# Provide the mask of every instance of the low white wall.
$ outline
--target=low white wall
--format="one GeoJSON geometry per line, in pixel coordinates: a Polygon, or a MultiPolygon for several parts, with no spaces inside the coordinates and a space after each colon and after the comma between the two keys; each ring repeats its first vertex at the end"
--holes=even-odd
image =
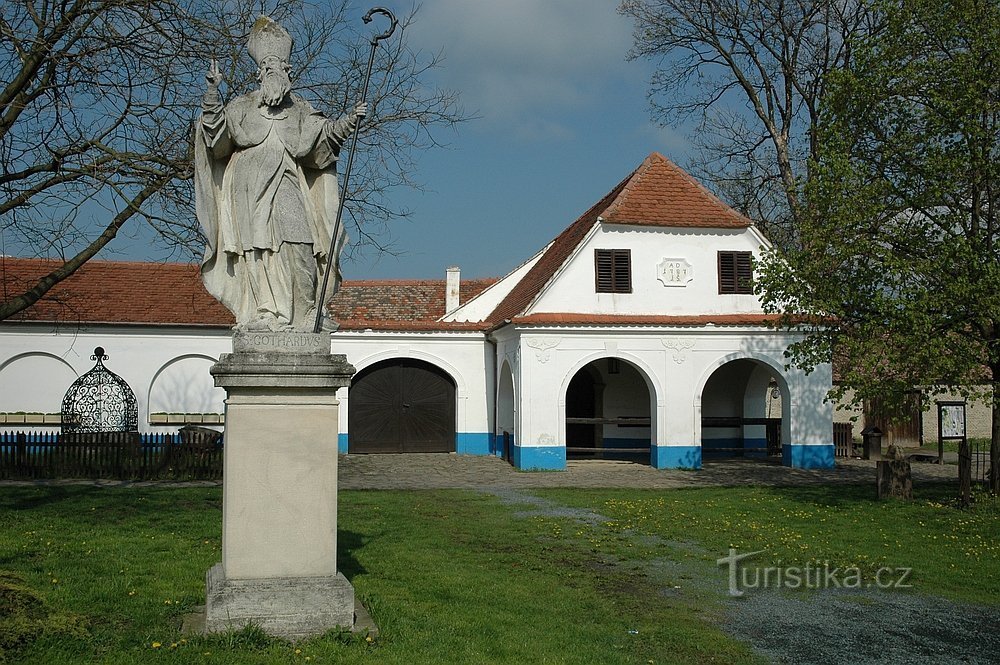
{"type": "Polygon", "coordinates": [[[35,411],[46,413],[59,413],[64,394],[76,378],[94,367],[93,354],[95,347],[102,346],[109,357],[104,366],[128,383],[136,396],[140,431],[171,431],[177,427],[149,426],[149,413],[156,412],[223,413],[225,392],[217,388],[207,370],[221,354],[231,351],[231,332],[227,329],[207,329],[201,330],[143,326],[57,326],[38,324],[18,324],[0,328],[0,412],[35,411]]]}

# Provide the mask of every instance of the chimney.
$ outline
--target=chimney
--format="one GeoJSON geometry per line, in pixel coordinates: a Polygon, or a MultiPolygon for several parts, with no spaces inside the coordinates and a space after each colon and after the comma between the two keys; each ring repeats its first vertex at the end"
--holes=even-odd
{"type": "Polygon", "coordinates": [[[448,314],[458,308],[460,303],[460,268],[456,266],[447,267],[446,276],[446,296],[445,313],[448,314]]]}

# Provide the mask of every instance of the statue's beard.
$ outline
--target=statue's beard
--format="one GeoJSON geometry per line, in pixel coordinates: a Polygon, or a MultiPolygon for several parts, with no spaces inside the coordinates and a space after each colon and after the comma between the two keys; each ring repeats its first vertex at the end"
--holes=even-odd
{"type": "Polygon", "coordinates": [[[290,91],[291,87],[289,76],[284,71],[278,70],[269,70],[263,73],[261,80],[262,102],[270,107],[278,106],[283,101],[290,91]]]}

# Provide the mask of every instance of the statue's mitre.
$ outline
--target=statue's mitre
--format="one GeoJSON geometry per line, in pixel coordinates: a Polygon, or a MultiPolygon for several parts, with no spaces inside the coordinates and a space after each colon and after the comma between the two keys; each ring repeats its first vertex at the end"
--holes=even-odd
{"type": "Polygon", "coordinates": [[[269,56],[275,56],[285,63],[289,61],[292,44],[292,39],[290,35],[280,24],[268,17],[262,15],[255,22],[251,30],[248,42],[248,52],[258,65],[262,64],[263,60],[269,56]]]}

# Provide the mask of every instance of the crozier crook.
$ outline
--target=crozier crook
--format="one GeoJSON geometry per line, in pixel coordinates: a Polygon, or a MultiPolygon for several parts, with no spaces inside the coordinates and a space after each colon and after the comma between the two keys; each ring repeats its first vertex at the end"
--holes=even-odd
{"type": "MultiPolygon", "coordinates": [[[[333,235],[330,242],[330,249],[327,255],[331,266],[335,263],[334,254],[337,250],[337,239],[341,235],[343,211],[344,207],[361,123],[359,121],[354,128],[346,167],[340,192],[340,200],[336,216],[333,235]]],[[[362,103],[367,99],[369,86],[377,47],[379,42],[390,37],[396,29],[398,22],[395,16],[387,9],[380,7],[376,7],[369,10],[362,19],[365,24],[370,23],[374,14],[381,14],[387,17],[391,22],[389,28],[383,33],[373,36],[370,42],[371,50],[361,96],[362,103]]],[[[326,295],[329,284],[329,278],[331,270],[325,270],[317,304],[316,316],[313,332],[318,334],[321,330],[322,320],[326,306],[326,295]]]]}

